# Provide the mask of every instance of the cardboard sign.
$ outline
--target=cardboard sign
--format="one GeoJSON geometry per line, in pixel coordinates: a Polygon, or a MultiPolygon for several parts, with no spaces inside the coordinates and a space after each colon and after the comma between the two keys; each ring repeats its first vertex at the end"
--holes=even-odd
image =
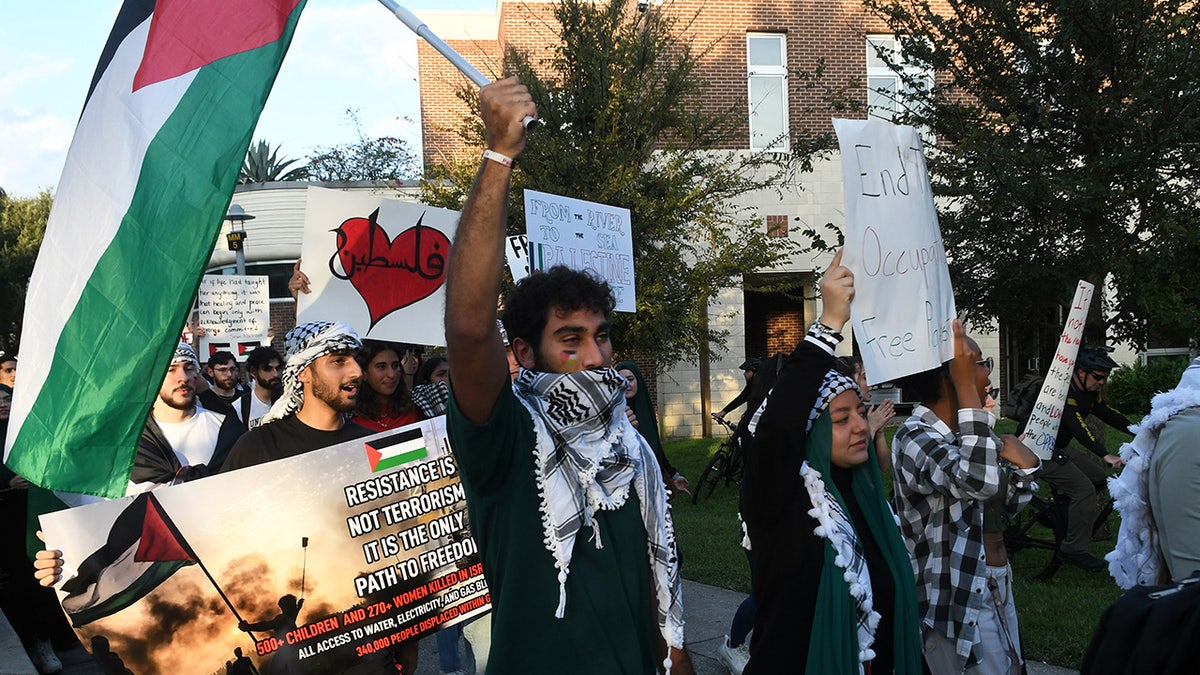
{"type": "Polygon", "coordinates": [[[84,645],[106,644],[133,672],[221,672],[238,648],[261,672],[341,672],[375,653],[489,611],[490,596],[466,515],[464,495],[441,417],[344,444],[123,499],[97,503],[41,516],[48,547],[62,549],[67,566],[57,592],[84,645]]]}
{"type": "Polygon", "coordinates": [[[261,344],[269,344],[270,315],[269,294],[269,276],[204,275],[197,291],[198,309],[198,323],[205,331],[200,340],[199,360],[203,363],[214,353],[222,350],[232,352],[239,361],[244,361],[249,351],[261,344]]]}
{"type": "Polygon", "coordinates": [[[1073,373],[1094,286],[1080,279],[1072,304],[1055,356],[1048,370],[1025,430],[1025,444],[1044,460],[1050,459],[1053,454],[1056,439],[1073,373]]]}
{"type": "Polygon", "coordinates": [[[543,271],[557,265],[591,272],[608,282],[616,299],[615,311],[636,312],[636,293],[633,263],[632,235],[629,210],[525,189],[524,195],[530,269],[543,271]]]}
{"type": "Polygon", "coordinates": [[[311,187],[308,191],[301,269],[309,276],[311,294],[299,294],[297,323],[318,320],[341,320],[355,329],[360,337],[428,345],[444,345],[443,315],[445,302],[445,282],[451,244],[460,213],[390,198],[311,187]]]}
{"type": "Polygon", "coordinates": [[[852,328],[862,354],[868,382],[873,385],[934,368],[953,357],[952,323],[956,314],[948,267],[933,200],[919,133],[912,127],[898,126],[879,120],[834,120],[843,166],[846,231],[843,262],[854,274],[855,297],[851,307],[852,328]]]}

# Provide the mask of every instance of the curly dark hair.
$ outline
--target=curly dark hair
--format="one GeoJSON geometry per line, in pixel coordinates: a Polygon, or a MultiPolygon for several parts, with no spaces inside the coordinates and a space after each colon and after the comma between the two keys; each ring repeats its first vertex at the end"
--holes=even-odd
{"type": "Polygon", "coordinates": [[[397,388],[387,400],[387,411],[382,410],[377,396],[367,385],[366,373],[372,360],[381,353],[389,350],[396,354],[398,360],[405,352],[400,344],[375,340],[363,340],[361,348],[356,352],[355,357],[363,372],[361,389],[363,389],[358,397],[354,414],[373,420],[378,420],[386,414],[392,418],[408,411],[414,406],[402,375],[398,376],[397,388]]]}
{"type": "Polygon", "coordinates": [[[544,272],[531,274],[517,283],[507,298],[501,320],[510,340],[520,338],[532,346],[535,352],[540,352],[542,333],[549,319],[549,312],[553,310],[571,312],[583,309],[600,312],[607,318],[616,306],[610,286],[604,281],[587,272],[570,269],[564,266],[555,266],[544,272]]]}
{"type": "Polygon", "coordinates": [[[286,365],[285,361],[278,351],[270,347],[260,346],[251,351],[247,357],[246,364],[247,372],[252,373],[256,372],[271,361],[278,360],[281,366],[286,365]]]}

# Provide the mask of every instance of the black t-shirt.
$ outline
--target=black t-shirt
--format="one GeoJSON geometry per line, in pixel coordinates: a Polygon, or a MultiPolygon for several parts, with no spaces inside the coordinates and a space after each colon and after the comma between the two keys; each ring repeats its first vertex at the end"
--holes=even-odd
{"type": "Polygon", "coordinates": [[[226,415],[234,415],[234,410],[232,402],[239,397],[240,392],[228,398],[223,397],[211,388],[197,395],[197,397],[203,408],[226,415]]]}
{"type": "Polygon", "coordinates": [[[222,472],[230,471],[298,455],[370,435],[372,431],[347,421],[340,430],[332,431],[319,430],[308,426],[299,420],[296,415],[290,415],[281,419],[252,429],[240,437],[233,447],[222,468],[222,472]]]}

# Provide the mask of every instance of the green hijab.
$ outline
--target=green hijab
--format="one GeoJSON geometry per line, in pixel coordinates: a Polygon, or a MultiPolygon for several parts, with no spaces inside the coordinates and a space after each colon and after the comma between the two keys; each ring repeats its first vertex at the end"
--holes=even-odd
{"type": "Polygon", "coordinates": [[[645,439],[656,455],[661,457],[663,452],[658,429],[658,421],[645,379],[636,365],[629,361],[624,361],[616,366],[617,371],[627,369],[633,373],[636,379],[638,390],[632,400],[627,400],[638,421],[638,431],[645,439]]]}
{"type": "MultiPolygon", "coordinates": [[[[874,538],[891,573],[895,592],[893,614],[894,672],[898,675],[918,674],[922,672],[921,641],[914,579],[911,560],[885,496],[873,443],[869,440],[868,461],[851,469],[851,487],[871,534],[874,538]]],[[[828,538],[821,538],[824,545],[824,563],[819,583],[806,669],[806,673],[834,673],[857,672],[858,650],[856,603],[842,569],[835,563],[836,553],[828,538]]],[[[832,421],[827,406],[814,423],[808,435],[806,452],[808,464],[821,475],[827,492],[836,497],[848,519],[850,511],[831,476],[832,421]]]]}

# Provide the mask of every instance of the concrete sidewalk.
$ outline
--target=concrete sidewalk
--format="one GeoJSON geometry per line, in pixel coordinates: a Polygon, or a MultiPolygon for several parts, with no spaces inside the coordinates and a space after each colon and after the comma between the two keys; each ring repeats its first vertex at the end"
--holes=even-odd
{"type": "MultiPolygon", "coordinates": [[[[687,646],[698,675],[729,675],[717,658],[717,648],[723,640],[735,610],[745,596],[739,593],[686,580],[683,587],[685,606],[687,646]]],[[[63,672],[68,675],[100,675],[100,671],[81,645],[68,652],[59,652],[65,666],[63,672]]],[[[421,641],[419,663],[416,675],[438,675],[438,663],[434,639],[428,638],[421,641]]],[[[1030,661],[1027,666],[1029,675],[1078,675],[1076,670],[1030,661]]],[[[0,675],[7,673],[28,673],[33,671],[19,669],[9,670],[0,667],[0,675]]],[[[359,666],[354,672],[367,672],[375,669],[359,666]]],[[[9,649],[16,637],[9,628],[9,649]]],[[[0,645],[5,644],[4,635],[0,635],[0,645]]],[[[6,653],[0,647],[0,659],[6,653]]],[[[379,672],[386,672],[381,662],[379,672]]],[[[0,633],[7,624],[0,624],[0,633]]],[[[21,650],[18,643],[15,648],[21,650]]]]}

